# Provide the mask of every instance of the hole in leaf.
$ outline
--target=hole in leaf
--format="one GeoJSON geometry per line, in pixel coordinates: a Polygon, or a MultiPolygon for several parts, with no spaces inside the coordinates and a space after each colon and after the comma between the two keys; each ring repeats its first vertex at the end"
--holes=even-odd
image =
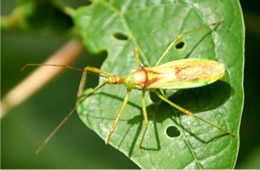
{"type": "Polygon", "coordinates": [[[176,45],[177,50],[178,49],[182,49],[184,46],[186,44],[182,41],[180,42],[176,45]]]}
{"type": "Polygon", "coordinates": [[[128,36],[127,35],[123,33],[118,32],[113,34],[116,39],[123,40],[128,40],[128,36]]]}
{"type": "Polygon", "coordinates": [[[170,137],[178,137],[180,135],[180,131],[174,126],[169,126],[166,131],[166,134],[170,137]]]}

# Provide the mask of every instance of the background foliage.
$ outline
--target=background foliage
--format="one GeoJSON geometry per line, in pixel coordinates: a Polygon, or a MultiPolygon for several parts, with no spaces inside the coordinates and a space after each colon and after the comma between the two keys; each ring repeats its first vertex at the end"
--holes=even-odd
{"type": "MultiPolygon", "coordinates": [[[[49,132],[55,127],[60,120],[74,105],[75,94],[77,90],[79,80],[81,75],[77,73],[68,71],[57,79],[56,81],[51,83],[23,105],[18,107],[14,110],[2,121],[1,164],[1,168],[106,168],[136,168],[136,166],[121,153],[109,146],[104,145],[104,143],[96,134],[91,131],[87,130],[75,114],[70,120],[54,138],[56,139],[52,141],[39,156],[34,156],[32,148],[36,149],[49,132]],[[55,95],[50,98],[50,94],[59,93],[59,95],[55,95]]],[[[255,24],[259,18],[254,5],[246,4],[241,4],[247,9],[245,14],[248,14],[245,20],[248,28],[247,36],[246,53],[247,62],[245,74],[245,81],[246,99],[244,115],[242,120],[241,135],[241,147],[237,167],[240,168],[259,168],[259,164],[255,160],[259,159],[260,151],[258,143],[259,139],[257,131],[259,127],[257,123],[258,112],[257,104],[260,95],[257,89],[257,63],[258,59],[256,55],[259,42],[259,25],[255,24]]],[[[39,32],[24,32],[20,31],[12,32],[2,32],[2,59],[1,68],[2,72],[1,83],[1,92],[2,96],[31,71],[30,70],[20,73],[20,68],[25,63],[40,63],[51,53],[65,42],[69,38],[64,35],[56,34],[50,35],[47,30],[39,32]]],[[[89,65],[99,66],[103,58],[101,53],[101,57],[96,57],[94,62],[84,56],[74,64],[78,67],[84,67],[86,63],[92,63],[89,65]]],[[[2,14],[6,14],[13,8],[14,2],[10,1],[2,1],[2,14]]],[[[95,86],[98,80],[94,77],[91,78],[89,86],[95,86]]]]}

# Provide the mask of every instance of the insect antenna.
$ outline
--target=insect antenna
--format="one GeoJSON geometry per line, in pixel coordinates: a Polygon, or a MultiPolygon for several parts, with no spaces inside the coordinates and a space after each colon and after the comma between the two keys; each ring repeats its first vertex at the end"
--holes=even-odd
{"type": "Polygon", "coordinates": [[[88,95],[84,96],[76,106],[70,111],[58,125],[49,135],[44,141],[38,148],[35,152],[35,154],[39,154],[43,148],[57,132],[67,121],[69,118],[76,110],[79,106],[81,104],[89,97],[95,93],[96,91],[108,83],[106,82],[103,83],[91,91],[88,95]]]}
{"type": "Polygon", "coordinates": [[[77,71],[84,72],[84,70],[74,67],[70,66],[71,65],[66,65],[52,64],[26,64],[21,68],[21,72],[22,71],[29,66],[44,66],[59,67],[63,67],[69,69],[76,70],[77,71]]]}

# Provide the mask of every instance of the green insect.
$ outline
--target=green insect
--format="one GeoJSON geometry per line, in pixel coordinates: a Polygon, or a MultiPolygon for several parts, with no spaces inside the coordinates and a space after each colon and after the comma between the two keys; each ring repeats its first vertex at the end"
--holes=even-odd
{"type": "Polygon", "coordinates": [[[28,66],[51,66],[64,67],[83,72],[77,96],[82,99],[80,101],[73,109],[46,139],[36,152],[38,154],[43,147],[74,112],[80,104],[102,87],[107,84],[122,84],[128,89],[122,105],[110,130],[106,138],[105,143],[108,144],[112,135],[114,132],[117,126],[121,116],[128,102],[129,97],[132,90],[142,90],[142,109],[145,125],[142,137],[139,144],[141,150],[149,125],[144,96],[147,91],[152,91],[162,100],[178,110],[189,116],[194,117],[227,134],[234,137],[235,135],[228,131],[198,116],[167,99],[162,92],[162,89],[183,89],[199,87],[213,83],[223,77],[225,70],[224,65],[216,61],[205,59],[196,59],[196,58],[177,60],[160,65],[161,62],[172,47],[176,45],[179,40],[185,35],[192,32],[218,25],[224,21],[221,20],[214,23],[197,28],[180,34],[169,46],[159,59],[154,67],[144,67],[140,65],[139,58],[139,52],[137,48],[134,48],[136,59],[137,70],[129,74],[124,78],[96,68],[87,66],[83,70],[69,66],[54,64],[28,64],[24,66],[24,68],[28,66]],[[104,82],[93,90],[86,96],[82,97],[82,91],[83,92],[87,76],[87,72],[95,73],[105,78],[104,82]]]}

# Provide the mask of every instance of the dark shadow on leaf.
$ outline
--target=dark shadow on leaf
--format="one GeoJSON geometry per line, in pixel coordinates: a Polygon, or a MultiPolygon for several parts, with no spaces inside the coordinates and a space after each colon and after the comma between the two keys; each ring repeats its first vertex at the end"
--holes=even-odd
{"type": "Polygon", "coordinates": [[[132,126],[137,123],[138,123],[138,127],[135,135],[134,136],[131,146],[128,153],[129,158],[131,158],[133,151],[135,147],[138,147],[137,142],[138,137],[140,136],[143,124],[143,120],[141,116],[136,116],[136,117],[132,119],[129,121],[128,122],[129,124],[133,124],[130,126],[132,126]],[[129,123],[130,122],[132,123],[129,123]]]}
{"type": "MultiPolygon", "coordinates": [[[[95,93],[91,96],[90,97],[97,95],[102,95],[118,100],[123,102],[124,98],[116,96],[117,95],[113,95],[108,93],[101,92],[97,92],[95,93]]],[[[89,115],[89,114],[86,116],[98,119],[114,120],[115,120],[115,118],[101,117],[93,115],[89,115]]],[[[132,106],[140,110],[141,112],[142,108],[138,105],[137,105],[134,103],[130,101],[129,100],[127,104],[132,106]]],[[[84,96],[86,96],[88,93],[84,94],[83,93],[83,96],[80,98],[84,98],[84,96]]],[[[123,120],[121,117],[120,121],[130,121],[128,120],[123,120]]],[[[87,91],[83,92],[85,93],[87,91]]],[[[133,124],[135,124],[134,122],[133,124]]],[[[116,116],[116,113],[115,114],[116,116]]]]}
{"type": "MultiPolygon", "coordinates": [[[[156,116],[157,111],[156,110],[155,114],[153,114],[151,119],[154,125],[154,130],[156,145],[156,147],[148,147],[150,148],[146,147],[142,147],[142,149],[152,151],[159,151],[161,148],[160,141],[158,133],[157,123],[156,116]]],[[[152,107],[149,106],[147,110],[151,110],[151,114],[152,112],[152,107]]],[[[145,139],[148,140],[152,140],[150,139],[145,139]]]]}
{"type": "Polygon", "coordinates": [[[227,83],[223,81],[219,81],[207,86],[197,88],[180,90],[173,94],[169,99],[175,103],[185,108],[194,113],[201,112],[214,109],[220,106],[226,102],[234,92],[234,91],[231,86],[227,83]]]}
{"type": "Polygon", "coordinates": [[[193,47],[190,51],[191,52],[188,52],[184,58],[186,59],[189,58],[189,57],[192,53],[198,46],[202,41],[204,41],[205,38],[209,36],[212,32],[216,30],[219,25],[216,26],[211,30],[208,32],[202,37],[198,40],[198,41],[193,47]]]}
{"type": "MultiPolygon", "coordinates": [[[[161,150],[160,143],[158,132],[156,116],[158,114],[156,114],[158,110],[158,105],[156,104],[152,104],[147,107],[147,111],[149,122],[152,121],[154,125],[154,131],[155,135],[156,145],[155,147],[142,147],[143,150],[156,151],[161,150]]],[[[131,157],[134,149],[134,147],[138,147],[140,141],[137,142],[138,137],[142,135],[143,133],[142,129],[144,120],[143,119],[143,115],[139,115],[137,116],[136,116],[132,119],[128,121],[128,124],[135,124],[139,123],[138,130],[137,128],[136,134],[132,142],[132,144],[129,151],[128,156],[131,157]]],[[[152,140],[150,139],[145,138],[144,141],[145,143],[145,140],[152,140]]],[[[149,129],[151,126],[150,124],[149,129]]],[[[141,150],[140,151],[141,153],[141,150]]]]}
{"type": "MultiPolygon", "coordinates": [[[[116,99],[123,102],[124,98],[113,95],[108,93],[101,92],[97,94],[104,95],[110,97],[114,99],[116,99]]],[[[136,108],[141,110],[142,108],[138,105],[137,105],[134,103],[130,101],[128,101],[128,105],[130,105],[136,108]]]]}
{"type": "MultiPolygon", "coordinates": [[[[157,120],[159,120],[163,121],[164,120],[170,115],[166,114],[165,113],[165,112],[159,109],[159,105],[157,104],[152,104],[147,107],[147,109],[148,119],[150,123],[152,121],[154,125],[154,131],[156,143],[156,146],[154,147],[142,147],[143,150],[156,151],[160,150],[161,149],[159,136],[158,133],[157,123],[159,122],[159,123],[161,122],[157,120]],[[158,113],[158,110],[160,110],[160,113],[158,113]],[[162,120],[161,117],[164,117],[162,120]]],[[[138,137],[142,135],[143,133],[143,131],[141,131],[144,124],[143,115],[141,114],[137,116],[136,116],[128,121],[128,124],[139,124],[137,129],[136,134],[132,142],[132,144],[129,151],[128,156],[131,157],[134,149],[134,147],[138,147],[140,141],[137,141],[138,137]]],[[[144,144],[146,140],[152,140],[150,139],[145,138],[144,140],[144,144]]],[[[148,129],[149,132],[151,127],[151,124],[148,129]]],[[[140,108],[140,112],[142,111],[140,108]]],[[[141,153],[141,150],[140,151],[141,153]]]]}
{"type": "MultiPolygon", "coordinates": [[[[128,128],[125,134],[121,140],[118,146],[119,149],[121,145],[125,139],[128,133],[134,124],[131,124],[128,128]]],[[[138,136],[135,135],[134,139],[137,139],[138,136]]],[[[131,146],[130,151],[131,151],[133,146],[131,146]]],[[[140,125],[142,125],[142,123],[140,120],[140,125]]],[[[140,128],[141,130],[141,127],[140,128]]],[[[139,129],[139,128],[138,127],[138,129],[139,129]]]]}

